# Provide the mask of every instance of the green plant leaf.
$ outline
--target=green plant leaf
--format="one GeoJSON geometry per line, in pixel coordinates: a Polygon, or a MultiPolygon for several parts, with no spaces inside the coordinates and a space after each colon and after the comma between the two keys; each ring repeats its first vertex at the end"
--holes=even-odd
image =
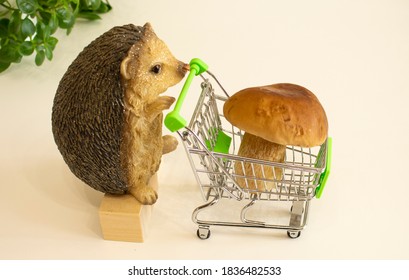
{"type": "Polygon", "coordinates": [[[90,20],[98,20],[102,18],[98,15],[92,12],[79,12],[77,16],[78,18],[82,18],[90,20]]]}
{"type": "Polygon", "coordinates": [[[21,17],[22,13],[18,10],[17,10],[13,12],[10,18],[10,21],[8,25],[8,33],[11,34],[18,36],[21,34],[21,26],[22,22],[21,17]]]}
{"type": "Polygon", "coordinates": [[[36,18],[37,18],[41,21],[45,23],[48,23],[51,17],[51,14],[55,14],[55,13],[54,9],[53,11],[44,10],[40,10],[40,12],[39,10],[37,15],[36,13],[36,18]]]}
{"type": "Polygon", "coordinates": [[[3,63],[11,63],[20,62],[22,56],[21,56],[18,51],[19,46],[16,42],[12,41],[11,41],[7,44],[2,46],[0,50],[0,62],[3,63]]]}
{"type": "Polygon", "coordinates": [[[107,2],[108,3],[101,2],[101,4],[97,11],[95,12],[101,13],[105,13],[109,12],[112,8],[112,6],[107,2]]]}
{"type": "Polygon", "coordinates": [[[50,16],[52,17],[49,19],[48,25],[50,29],[50,34],[54,34],[58,28],[58,22],[57,15],[58,14],[54,13],[50,16]]]}
{"type": "Polygon", "coordinates": [[[51,61],[53,57],[53,52],[50,46],[46,45],[45,46],[45,55],[48,60],[51,61]]]}
{"type": "Polygon", "coordinates": [[[18,49],[19,53],[23,56],[27,56],[31,55],[34,51],[34,46],[32,42],[30,41],[25,41],[20,45],[18,49]]]}
{"type": "Polygon", "coordinates": [[[36,28],[34,24],[29,18],[25,18],[22,22],[21,27],[21,32],[23,36],[23,38],[30,37],[35,34],[36,28]]]}
{"type": "Polygon", "coordinates": [[[83,4],[81,5],[86,7],[86,9],[91,10],[96,10],[100,7],[101,3],[101,0],[82,0],[84,1],[79,1],[83,4]]]}
{"type": "Polygon", "coordinates": [[[8,37],[8,28],[10,20],[7,18],[4,18],[0,19],[0,38],[4,38],[8,37]]]}
{"type": "MultiPolygon", "coordinates": [[[[53,10],[47,11],[49,10],[44,10],[46,11],[40,11],[39,14],[39,20],[45,24],[47,26],[48,26],[50,34],[51,34],[55,33],[58,28],[58,21],[56,12],[53,10]]],[[[42,29],[45,31],[45,28],[42,29]]]]}
{"type": "Polygon", "coordinates": [[[96,10],[100,7],[101,3],[101,0],[93,0],[89,1],[91,2],[91,8],[92,10],[96,10]]]}
{"type": "Polygon", "coordinates": [[[4,71],[8,68],[10,68],[8,67],[12,64],[10,63],[6,63],[0,62],[0,73],[4,71]]]}
{"type": "Polygon", "coordinates": [[[44,33],[46,26],[42,21],[38,21],[36,25],[36,34],[35,38],[39,39],[43,39],[44,37],[44,33]]]}
{"type": "Polygon", "coordinates": [[[42,65],[45,59],[45,51],[43,50],[39,51],[37,51],[37,53],[35,57],[35,64],[38,66],[42,65]]]}
{"type": "Polygon", "coordinates": [[[71,29],[73,26],[75,22],[75,16],[74,14],[71,6],[67,6],[69,7],[61,7],[57,9],[56,10],[57,16],[59,23],[59,27],[65,29],[71,29]]]}
{"type": "Polygon", "coordinates": [[[53,50],[54,50],[57,43],[58,43],[58,39],[54,37],[49,37],[47,41],[47,45],[53,50]]]}
{"type": "Polygon", "coordinates": [[[41,43],[37,44],[36,49],[37,53],[41,51],[44,51],[45,50],[44,43],[45,42],[39,42],[41,43]]]}
{"type": "Polygon", "coordinates": [[[35,13],[37,11],[38,7],[38,2],[35,0],[17,0],[16,2],[18,7],[23,13],[28,14],[30,15],[35,13]]]}
{"type": "Polygon", "coordinates": [[[46,40],[50,37],[51,33],[51,30],[49,25],[45,25],[43,37],[45,41],[46,40]]]}
{"type": "Polygon", "coordinates": [[[37,36],[39,35],[37,33],[32,40],[31,40],[34,45],[34,46],[38,46],[42,44],[43,44],[43,40],[37,36]]]}

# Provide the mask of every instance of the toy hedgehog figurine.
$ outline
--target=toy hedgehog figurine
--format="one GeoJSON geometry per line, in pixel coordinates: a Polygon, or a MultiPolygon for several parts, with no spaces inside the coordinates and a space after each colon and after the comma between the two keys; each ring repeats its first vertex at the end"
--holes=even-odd
{"type": "Polygon", "coordinates": [[[162,136],[163,110],[168,109],[174,101],[173,97],[159,95],[170,87],[181,81],[188,69],[187,65],[175,59],[163,41],[156,36],[150,24],[146,23],[142,28],[131,24],[112,28],[89,44],[78,56],[69,67],[59,84],[55,97],[52,112],[52,129],[55,141],[65,161],[73,173],[91,187],[104,193],[119,194],[130,193],[143,204],[154,204],[157,199],[157,193],[148,186],[149,179],[158,170],[162,154],[176,150],[177,140],[172,136],[162,136]]]}

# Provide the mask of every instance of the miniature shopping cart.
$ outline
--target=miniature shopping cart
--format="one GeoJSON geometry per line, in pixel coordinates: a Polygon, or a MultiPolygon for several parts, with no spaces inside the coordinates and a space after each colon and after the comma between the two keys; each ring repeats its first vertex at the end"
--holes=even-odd
{"type": "Polygon", "coordinates": [[[199,59],[193,59],[190,64],[190,71],[173,111],[168,114],[165,119],[165,125],[173,132],[177,132],[183,141],[191,166],[204,199],[206,203],[193,210],[192,219],[198,226],[197,234],[200,239],[207,239],[210,235],[210,226],[224,226],[279,229],[286,230],[289,238],[298,238],[307,222],[309,205],[311,198],[321,196],[330,171],[331,147],[331,138],[327,139],[321,146],[312,148],[305,148],[293,146],[286,146],[286,157],[284,163],[273,162],[238,156],[237,152],[244,132],[230,124],[220,112],[229,96],[214,75],[207,70],[207,65],[199,59]],[[273,224],[261,219],[249,218],[248,213],[256,203],[265,201],[274,202],[286,202],[288,206],[286,223],[273,224]],[[240,206],[237,220],[199,219],[199,214],[217,204],[224,199],[244,202],[244,206],[240,206]],[[202,76],[201,93],[189,125],[180,115],[181,106],[194,77],[198,75],[202,76]],[[246,174],[244,165],[250,165],[253,170],[257,168],[262,169],[261,176],[255,176],[255,172],[246,174]],[[265,176],[271,168],[275,170],[280,169],[282,174],[280,178],[265,176]],[[218,84],[222,94],[216,94],[215,90],[210,82],[210,78],[218,84]],[[254,188],[254,182],[263,187],[254,188]]]}

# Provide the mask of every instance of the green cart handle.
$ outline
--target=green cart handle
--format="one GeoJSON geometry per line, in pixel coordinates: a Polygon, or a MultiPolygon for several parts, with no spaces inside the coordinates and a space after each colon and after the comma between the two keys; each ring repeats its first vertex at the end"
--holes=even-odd
{"type": "Polygon", "coordinates": [[[189,63],[190,67],[190,71],[181,91],[174,108],[171,112],[166,115],[164,122],[165,126],[172,132],[174,132],[186,126],[187,121],[180,115],[180,111],[183,103],[194,77],[199,75],[208,70],[208,65],[198,58],[194,58],[189,63]]]}
{"type": "Polygon", "coordinates": [[[330,137],[328,137],[327,142],[327,147],[326,162],[326,166],[324,171],[321,175],[319,181],[319,183],[316,189],[316,198],[320,198],[322,194],[328,178],[330,173],[331,166],[332,152],[332,138],[330,137]]]}

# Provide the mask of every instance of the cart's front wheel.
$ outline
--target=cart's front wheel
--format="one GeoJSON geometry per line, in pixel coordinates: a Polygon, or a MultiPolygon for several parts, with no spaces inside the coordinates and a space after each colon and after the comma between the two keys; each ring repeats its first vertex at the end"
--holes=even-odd
{"type": "Polygon", "coordinates": [[[200,239],[204,240],[209,238],[211,234],[210,229],[208,228],[199,228],[197,231],[197,235],[200,239]]]}
{"type": "Polygon", "coordinates": [[[293,239],[297,239],[296,238],[300,237],[301,233],[301,231],[287,231],[288,238],[289,237],[293,239]]]}

